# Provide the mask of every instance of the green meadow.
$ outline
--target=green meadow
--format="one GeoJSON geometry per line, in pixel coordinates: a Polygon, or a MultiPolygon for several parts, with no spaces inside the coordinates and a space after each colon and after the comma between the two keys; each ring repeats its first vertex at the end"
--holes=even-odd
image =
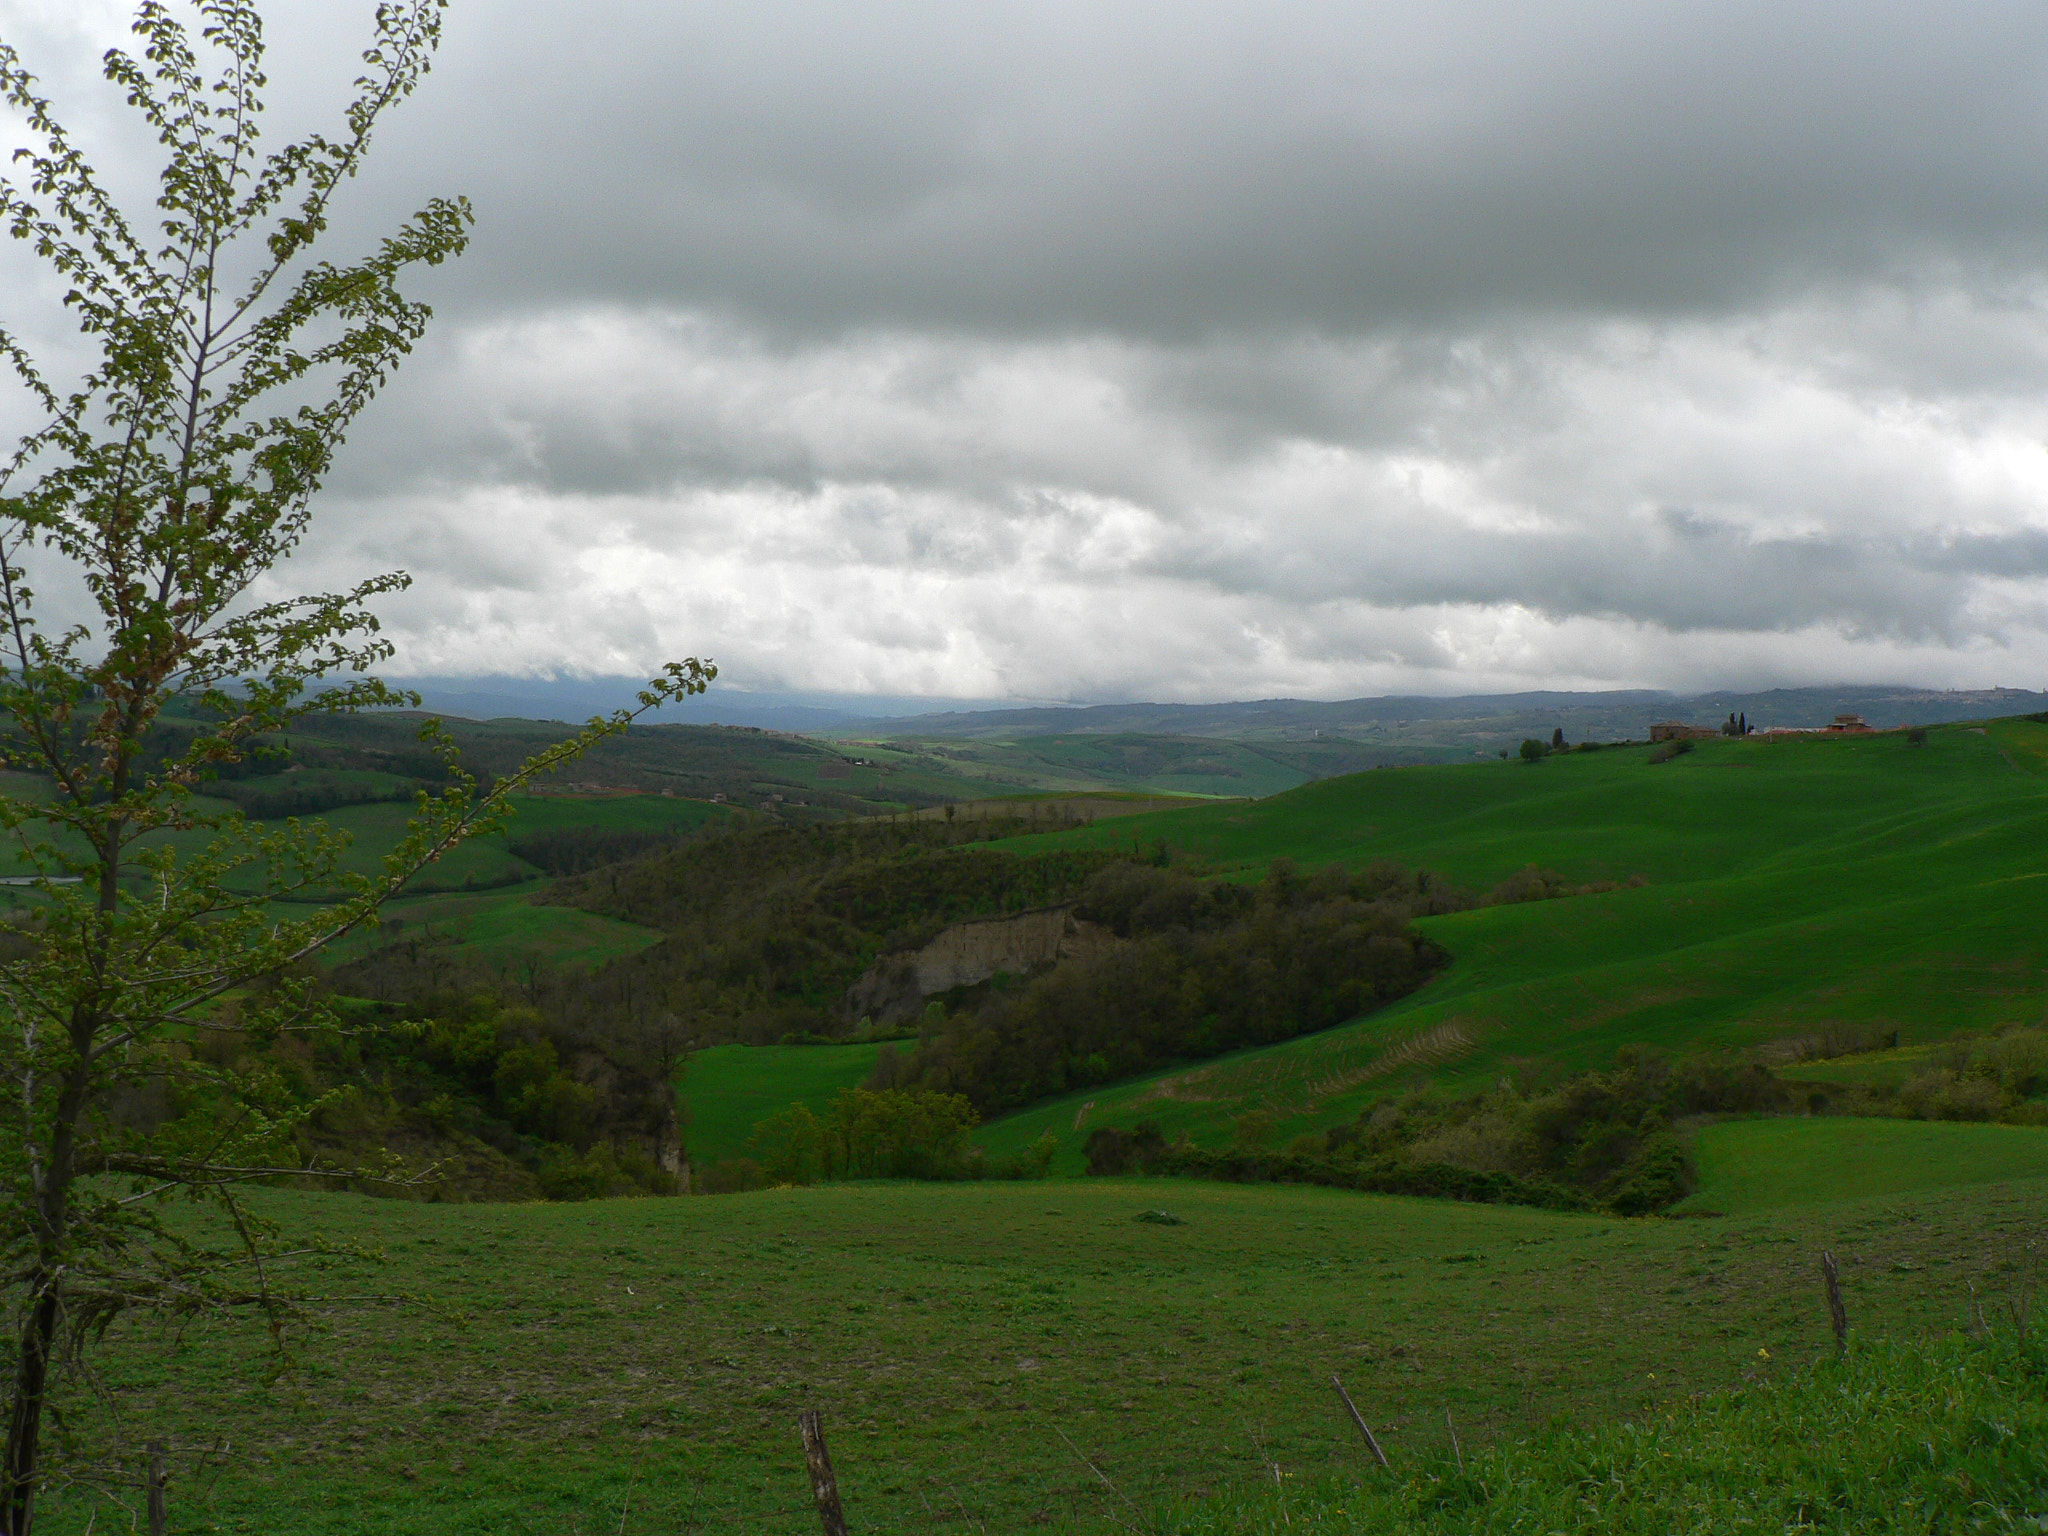
{"type": "Polygon", "coordinates": [[[1702,1128],[1691,1144],[1702,1187],[1677,1208],[1681,1213],[1710,1210],[1743,1214],[1789,1206],[1897,1196],[2011,1180],[2048,1178],[2048,1129],[2006,1125],[1843,1117],[1794,1117],[1731,1121],[1702,1128]]]}
{"type": "MultiPolygon", "coordinates": [[[[654,795],[571,796],[550,794],[514,797],[515,815],[506,831],[459,846],[415,881],[406,894],[384,907],[380,927],[347,937],[328,952],[329,963],[345,961],[372,946],[410,937],[448,941],[463,953],[497,969],[512,970],[529,960],[557,967],[591,968],[659,942],[661,935],[652,929],[583,911],[544,904],[546,874],[513,853],[510,845],[527,836],[566,829],[690,832],[732,813],[708,802],[654,795]]],[[[401,803],[341,808],[322,818],[355,838],[346,862],[368,873],[401,836],[409,808],[401,803]]]]}
{"type": "MultiPolygon", "coordinates": [[[[378,1249],[382,1262],[309,1255],[285,1263],[285,1278],[339,1300],[316,1329],[291,1333],[292,1370],[267,1371],[258,1327],[199,1322],[172,1336],[118,1328],[105,1359],[106,1401],[74,1421],[89,1436],[172,1435],[174,1530],[329,1536],[624,1536],[816,1530],[793,1420],[820,1404],[856,1531],[1128,1530],[1133,1504],[1254,1495],[1272,1479],[1361,1475],[1361,1450],[1327,1380],[1338,1371],[1402,1470],[1447,1452],[1446,1410],[1467,1454],[1551,1426],[1652,1418],[1693,1395],[1801,1371],[1831,1350],[1816,1264],[1823,1248],[1839,1254],[1856,1338],[1922,1334],[1964,1324],[1976,1298],[2015,1295],[2048,1202],[2042,1179],[1682,1220],[1621,1220],[1287,1187],[1093,1179],[983,1185],[854,1184],[697,1199],[449,1206],[259,1190],[255,1203],[295,1235],[378,1249]]],[[[78,1488],[45,1505],[51,1531],[127,1530],[121,1510],[78,1488]]]]}
{"type": "Polygon", "coordinates": [[[1255,1107],[1280,1111],[1279,1139],[1354,1116],[1362,1104],[1418,1078],[1474,1089],[1512,1072],[1596,1068],[1629,1043],[1679,1050],[1745,1046],[1825,1031],[1898,1035],[1903,1046],[2043,1019],[2040,978],[2048,965],[2048,725],[2002,720],[1984,730],[1941,728],[1916,747],[1902,734],[1793,742],[1715,741],[1671,762],[1652,764],[1645,748],[1578,752],[1541,761],[1385,770],[1315,783],[1264,801],[1152,813],[1027,841],[1146,846],[1159,839],[1251,876],[1277,856],[1308,865],[1395,859],[1482,889],[1533,863],[1578,884],[1614,883],[1606,892],[1454,913],[1419,924],[1453,954],[1453,963],[1423,991],[1361,1021],[1270,1048],[1067,1095],[987,1126],[980,1138],[994,1152],[1016,1151],[1048,1129],[1065,1138],[1062,1167],[1078,1167],[1078,1145],[1091,1125],[1149,1120],[1210,1145],[1228,1138],[1233,1118],[1255,1107]]]}
{"type": "Polygon", "coordinates": [[[796,1102],[821,1111],[841,1089],[863,1082],[871,1072],[879,1047],[871,1043],[823,1046],[723,1046],[697,1051],[685,1064],[677,1085],[686,1109],[685,1133],[692,1160],[705,1164],[744,1154],[756,1123],[796,1102]]]}

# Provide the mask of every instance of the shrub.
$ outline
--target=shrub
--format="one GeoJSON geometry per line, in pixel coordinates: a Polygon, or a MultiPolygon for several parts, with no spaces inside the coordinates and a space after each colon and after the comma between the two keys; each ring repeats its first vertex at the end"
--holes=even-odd
{"type": "Polygon", "coordinates": [[[1159,1171],[1334,1184],[1363,1189],[1577,1208],[1602,1206],[1630,1216],[1667,1209],[1692,1191],[1697,1179],[1672,1121],[1699,1114],[1784,1112],[1804,1102],[1761,1065],[1728,1058],[1669,1059],[1633,1047],[1620,1052],[1612,1070],[1578,1075],[1530,1098],[1505,1085],[1486,1094],[1452,1100],[1420,1088],[1367,1106],[1353,1122],[1293,1140],[1285,1154],[1268,1154],[1242,1144],[1225,1153],[1164,1145],[1154,1124],[1129,1132],[1101,1129],[1090,1140],[1090,1172],[1159,1171]]]}
{"type": "Polygon", "coordinates": [[[737,1157],[723,1160],[698,1171],[693,1170],[692,1190],[705,1194],[737,1193],[765,1188],[769,1182],[766,1172],[754,1158],[737,1157]]]}
{"type": "Polygon", "coordinates": [[[1534,1165],[1536,1148],[1534,1139],[1520,1116],[1506,1110],[1483,1110],[1467,1119],[1422,1137],[1409,1146],[1409,1155],[1414,1161],[1441,1163],[1480,1172],[1509,1172],[1534,1165]]]}
{"type": "Polygon", "coordinates": [[[1913,1075],[1898,1091],[1898,1103],[1911,1118],[1960,1121],[1988,1121],[1998,1119],[2008,1104],[2008,1094],[1995,1077],[1961,1073],[1949,1068],[1936,1068],[1913,1075]]]}
{"type": "Polygon", "coordinates": [[[775,1183],[806,1184],[823,1180],[871,1177],[946,1178],[967,1173],[965,1137],[978,1118],[965,1097],[919,1089],[842,1089],[823,1117],[798,1102],[757,1124],[750,1142],[766,1178],[775,1183]]]}
{"type": "Polygon", "coordinates": [[[1107,1127],[1097,1128],[1083,1145],[1089,1173],[1093,1175],[1116,1175],[1144,1171],[1166,1151],[1166,1143],[1157,1122],[1145,1121],[1129,1132],[1107,1127]]]}
{"type": "Polygon", "coordinates": [[[1519,749],[1519,754],[1524,763],[1533,764],[1541,760],[1550,750],[1542,741],[1530,737],[1522,742],[1519,749]]]}
{"type": "Polygon", "coordinates": [[[1648,761],[1653,764],[1661,764],[1694,751],[1696,743],[1689,738],[1673,738],[1658,744],[1651,752],[1648,761]]]}

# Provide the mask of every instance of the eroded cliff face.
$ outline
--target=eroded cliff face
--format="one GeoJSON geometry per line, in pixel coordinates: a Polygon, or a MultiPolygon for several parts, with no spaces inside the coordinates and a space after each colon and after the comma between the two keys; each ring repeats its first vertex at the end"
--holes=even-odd
{"type": "Polygon", "coordinates": [[[970,920],[949,927],[921,949],[881,957],[849,990],[848,1001],[853,1012],[881,1022],[897,1022],[916,1016],[925,999],[955,988],[983,982],[1000,973],[1030,975],[1064,960],[1098,952],[1115,941],[1108,929],[1074,917],[1067,907],[1037,909],[1005,917],[970,920]]]}

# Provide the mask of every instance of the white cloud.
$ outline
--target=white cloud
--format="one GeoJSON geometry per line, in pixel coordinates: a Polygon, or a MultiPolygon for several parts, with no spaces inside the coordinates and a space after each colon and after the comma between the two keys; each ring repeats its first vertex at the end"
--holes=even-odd
{"type": "Polygon", "coordinates": [[[883,332],[799,347],[696,316],[589,310],[464,330],[388,403],[308,561],[322,572],[404,564],[422,583],[390,612],[407,671],[647,670],[674,653],[718,653],[741,684],[966,696],[1190,698],[1579,684],[1591,686],[1876,678],[2008,682],[2048,661],[2048,314],[2038,300],[2001,300],[1997,370],[1955,366],[1992,318],[1948,293],[1912,314],[1912,294],[1875,289],[1729,320],[1545,322],[1459,334],[1219,342],[1178,348],[1123,339],[1043,343],[883,332]]]}

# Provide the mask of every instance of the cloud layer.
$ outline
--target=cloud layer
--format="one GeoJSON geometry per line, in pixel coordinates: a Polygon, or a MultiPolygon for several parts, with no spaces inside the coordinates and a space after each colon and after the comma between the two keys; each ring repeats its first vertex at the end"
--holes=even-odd
{"type": "MultiPolygon", "coordinates": [[[[2039,681],[2048,668],[2048,19],[2030,6],[1337,4],[599,4],[570,11],[501,0],[457,10],[443,61],[339,235],[356,241],[432,191],[465,188],[481,210],[475,254],[429,281],[441,328],[362,428],[295,584],[403,565],[419,581],[388,613],[409,672],[645,671],[675,653],[714,653],[742,686],[1063,700],[1878,680],[1960,685],[2039,681]]],[[[280,28],[279,89],[310,101],[355,8],[307,7],[280,28]]]]}

